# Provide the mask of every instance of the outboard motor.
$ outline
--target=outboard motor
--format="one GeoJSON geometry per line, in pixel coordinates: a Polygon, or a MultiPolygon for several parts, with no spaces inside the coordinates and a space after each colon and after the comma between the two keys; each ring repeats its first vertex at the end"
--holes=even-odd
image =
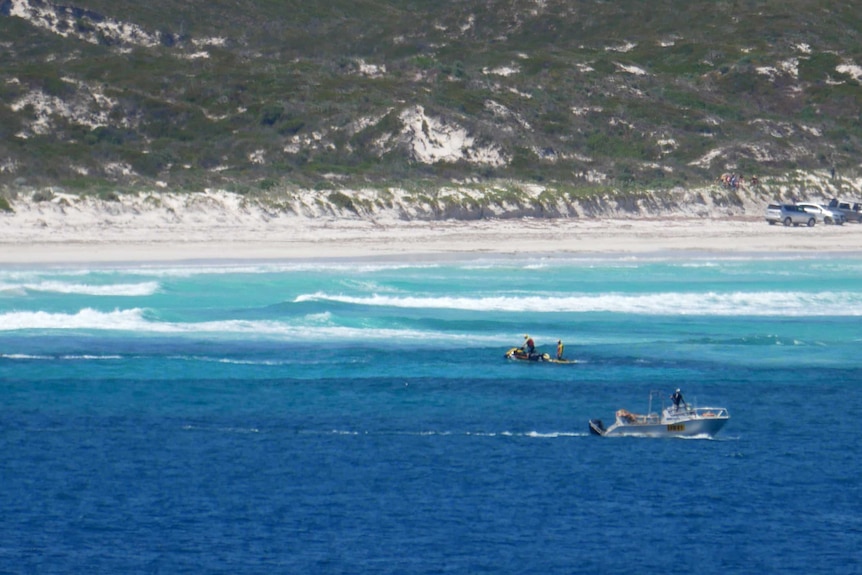
{"type": "Polygon", "coordinates": [[[589,420],[590,433],[601,436],[605,433],[606,429],[603,424],[601,420],[597,419],[589,420]]]}

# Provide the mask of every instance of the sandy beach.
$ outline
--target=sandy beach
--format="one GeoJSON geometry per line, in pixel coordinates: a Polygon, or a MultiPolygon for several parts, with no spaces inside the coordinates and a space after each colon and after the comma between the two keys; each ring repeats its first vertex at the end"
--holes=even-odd
{"type": "Polygon", "coordinates": [[[721,254],[786,257],[822,254],[862,255],[862,225],[798,227],[770,226],[760,216],[712,214],[708,217],[673,214],[647,217],[486,219],[471,221],[407,221],[392,217],[339,217],[323,214],[314,215],[278,214],[229,207],[226,202],[204,207],[144,209],[140,206],[102,202],[70,205],[62,202],[17,202],[15,212],[0,215],[0,265],[199,261],[204,260],[288,260],[350,258],[394,258],[471,257],[484,255],[539,256],[658,256],[674,254],[690,257],[721,254]]]}

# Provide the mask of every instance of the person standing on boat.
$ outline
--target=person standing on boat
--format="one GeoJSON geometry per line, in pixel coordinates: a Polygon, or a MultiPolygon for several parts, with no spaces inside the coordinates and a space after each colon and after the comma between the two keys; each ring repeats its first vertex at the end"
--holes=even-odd
{"type": "Polygon", "coordinates": [[[563,360],[564,346],[564,345],[561,340],[558,340],[557,344],[557,348],[556,359],[559,360],[563,360]]]}
{"type": "Polygon", "coordinates": [[[679,388],[677,388],[671,397],[673,404],[678,411],[682,403],[686,408],[688,407],[679,388]]]}

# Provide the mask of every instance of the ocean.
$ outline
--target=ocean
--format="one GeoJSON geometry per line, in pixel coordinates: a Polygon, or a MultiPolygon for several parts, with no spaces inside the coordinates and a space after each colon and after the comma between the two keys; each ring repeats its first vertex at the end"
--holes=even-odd
{"type": "Polygon", "coordinates": [[[862,259],[851,257],[518,257],[481,255],[454,259],[244,262],[58,267],[6,267],[0,271],[0,532],[0,573],[35,573],[568,574],[577,573],[862,573],[862,508],[860,426],[862,419],[862,259]],[[588,434],[588,419],[611,421],[617,408],[646,412],[651,391],[664,400],[679,387],[690,404],[727,407],[732,419],[715,439],[602,438],[588,434]],[[541,351],[553,353],[560,338],[574,364],[523,363],[504,360],[505,350],[522,344],[529,333],[541,351]]]}

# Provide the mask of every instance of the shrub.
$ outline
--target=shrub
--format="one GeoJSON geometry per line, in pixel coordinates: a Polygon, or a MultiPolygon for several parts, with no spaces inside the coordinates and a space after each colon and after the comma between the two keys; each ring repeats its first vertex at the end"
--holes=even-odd
{"type": "Polygon", "coordinates": [[[284,113],[284,108],[280,105],[265,106],[261,111],[260,123],[263,125],[271,126],[277,123],[282,117],[284,113]]]}
{"type": "Polygon", "coordinates": [[[270,191],[277,187],[278,183],[275,179],[265,178],[258,182],[258,188],[265,191],[270,191]]]}
{"type": "Polygon", "coordinates": [[[32,200],[35,202],[40,202],[51,201],[54,197],[54,193],[50,190],[37,190],[33,195],[32,200]]]}
{"type": "Polygon", "coordinates": [[[328,201],[333,205],[341,209],[345,209],[354,213],[358,213],[355,205],[351,198],[345,194],[339,191],[331,192],[327,197],[328,201]]]}
{"type": "Polygon", "coordinates": [[[800,59],[798,68],[799,80],[807,82],[822,82],[829,76],[835,76],[836,74],[835,67],[841,63],[840,57],[836,54],[828,52],[818,52],[806,58],[800,59]]]}

